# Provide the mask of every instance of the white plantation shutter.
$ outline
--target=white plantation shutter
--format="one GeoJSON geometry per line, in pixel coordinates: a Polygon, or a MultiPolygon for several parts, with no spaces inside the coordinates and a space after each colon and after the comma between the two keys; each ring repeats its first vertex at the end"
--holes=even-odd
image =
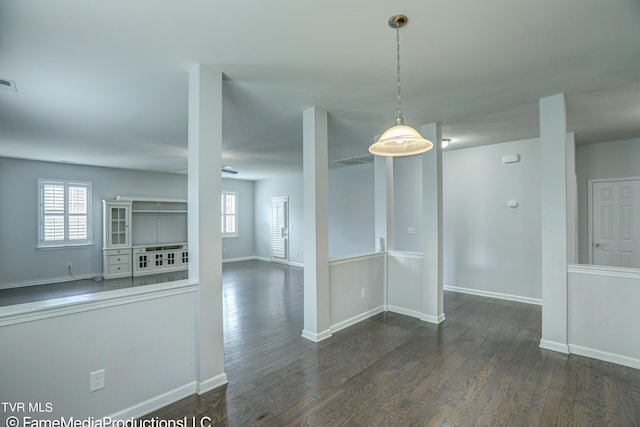
{"type": "Polygon", "coordinates": [[[91,182],[78,182],[43,180],[39,180],[40,194],[39,246],[65,246],[91,243],[90,219],[91,182]]]}
{"type": "Polygon", "coordinates": [[[78,186],[70,184],[68,188],[68,203],[69,223],[68,234],[69,240],[86,240],[88,232],[87,227],[87,215],[88,211],[87,188],[84,186],[78,186]]]}
{"type": "Polygon", "coordinates": [[[233,237],[238,235],[237,226],[237,193],[231,192],[223,192],[221,200],[221,231],[223,237],[233,237]]]}
{"type": "Polygon", "coordinates": [[[44,225],[43,236],[44,242],[64,241],[64,205],[65,188],[64,183],[41,183],[43,203],[43,219],[44,225]]]}
{"type": "Polygon", "coordinates": [[[288,224],[286,204],[288,200],[285,198],[271,198],[271,250],[272,258],[278,258],[287,259],[287,230],[288,224]]]}

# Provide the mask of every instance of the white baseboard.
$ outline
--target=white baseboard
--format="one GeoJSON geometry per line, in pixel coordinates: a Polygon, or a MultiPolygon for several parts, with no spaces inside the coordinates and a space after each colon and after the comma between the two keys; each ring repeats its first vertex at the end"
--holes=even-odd
{"type": "Polygon", "coordinates": [[[640,359],[633,358],[621,355],[571,344],[570,343],[569,348],[570,353],[595,359],[617,364],[637,369],[640,369],[640,359]]]}
{"type": "Polygon", "coordinates": [[[225,373],[221,374],[211,378],[204,381],[198,382],[196,388],[196,393],[201,394],[205,393],[228,383],[227,377],[225,373]]]}
{"type": "Polygon", "coordinates": [[[445,316],[443,312],[442,314],[441,314],[437,316],[422,314],[420,318],[421,320],[429,323],[438,324],[442,323],[445,319],[445,316]]]}
{"type": "Polygon", "coordinates": [[[43,285],[57,283],[70,282],[78,280],[92,279],[97,277],[101,277],[101,274],[87,274],[83,275],[75,275],[75,277],[66,276],[62,277],[23,281],[19,282],[0,284],[0,289],[5,289],[18,288],[32,286],[43,285]]]}
{"type": "Polygon", "coordinates": [[[392,312],[416,318],[429,323],[437,324],[442,323],[445,319],[444,313],[437,316],[428,315],[423,313],[416,310],[412,310],[396,306],[391,305],[387,305],[385,310],[392,312]]]}
{"type": "Polygon", "coordinates": [[[451,286],[445,285],[447,286],[443,286],[444,290],[455,292],[470,294],[480,296],[500,299],[536,305],[542,305],[542,300],[540,299],[507,294],[475,289],[466,288],[462,287],[451,286]]]}
{"type": "Polygon", "coordinates": [[[254,258],[253,256],[253,259],[261,261],[270,262],[271,262],[271,259],[266,257],[255,256],[254,258]]]}
{"type": "Polygon", "coordinates": [[[132,406],[109,416],[109,418],[116,420],[124,420],[135,419],[175,402],[196,392],[197,383],[195,381],[185,385],[132,406]]]}
{"type": "Polygon", "coordinates": [[[302,337],[314,342],[319,342],[332,336],[332,333],[330,329],[317,333],[312,332],[305,329],[302,333],[302,337]]]}
{"type": "Polygon", "coordinates": [[[360,314],[343,321],[337,323],[331,326],[331,331],[336,332],[346,328],[366,319],[371,317],[384,311],[384,307],[381,306],[376,308],[372,309],[360,314]]]}
{"type": "Polygon", "coordinates": [[[422,319],[423,314],[420,312],[416,310],[405,309],[405,308],[395,306],[391,305],[387,305],[386,310],[392,312],[412,317],[420,319],[422,319]]]}
{"type": "Polygon", "coordinates": [[[288,265],[292,266],[299,267],[303,268],[304,267],[304,263],[294,262],[289,262],[288,265]]]}
{"type": "Polygon", "coordinates": [[[258,258],[251,256],[247,256],[249,257],[242,257],[223,259],[222,262],[224,263],[241,261],[254,260],[258,258]]]}
{"type": "Polygon", "coordinates": [[[569,354],[569,347],[567,344],[550,341],[542,339],[540,341],[539,347],[545,349],[565,354],[569,354]]]}

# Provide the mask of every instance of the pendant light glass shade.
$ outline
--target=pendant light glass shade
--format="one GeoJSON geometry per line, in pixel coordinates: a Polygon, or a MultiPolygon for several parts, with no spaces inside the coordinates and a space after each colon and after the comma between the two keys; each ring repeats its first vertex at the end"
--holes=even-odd
{"type": "Polygon", "coordinates": [[[433,143],[420,135],[420,133],[411,127],[405,125],[402,114],[400,93],[401,89],[400,82],[400,52],[399,29],[408,23],[408,18],[404,15],[394,15],[388,21],[388,25],[396,30],[397,66],[397,103],[395,125],[385,131],[375,143],[369,147],[369,152],[375,155],[384,156],[408,156],[423,153],[433,148],[433,143]]]}
{"type": "Polygon", "coordinates": [[[384,156],[408,156],[423,153],[433,148],[433,142],[423,138],[416,130],[409,126],[402,124],[398,124],[386,130],[380,137],[379,140],[369,147],[369,152],[375,155],[384,156]]]}

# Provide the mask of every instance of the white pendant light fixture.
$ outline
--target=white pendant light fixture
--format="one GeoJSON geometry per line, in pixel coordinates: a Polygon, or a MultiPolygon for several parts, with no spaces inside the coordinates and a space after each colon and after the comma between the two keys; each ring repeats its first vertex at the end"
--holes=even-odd
{"type": "Polygon", "coordinates": [[[397,59],[397,103],[395,125],[385,131],[375,143],[369,147],[369,152],[375,155],[384,156],[406,156],[418,154],[425,152],[433,148],[433,144],[430,140],[425,139],[413,128],[404,124],[404,120],[402,114],[400,91],[401,93],[400,76],[400,52],[399,29],[408,23],[408,18],[404,15],[395,15],[388,19],[388,26],[396,29],[397,59]]]}

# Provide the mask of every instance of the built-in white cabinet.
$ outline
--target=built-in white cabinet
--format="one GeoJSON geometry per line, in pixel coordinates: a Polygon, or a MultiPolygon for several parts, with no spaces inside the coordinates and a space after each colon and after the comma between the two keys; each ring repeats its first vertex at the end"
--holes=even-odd
{"type": "Polygon", "coordinates": [[[103,252],[104,256],[103,273],[105,279],[132,276],[137,276],[184,270],[188,269],[187,222],[187,200],[136,198],[125,198],[119,197],[115,200],[103,200],[103,252]]]}
{"type": "Polygon", "coordinates": [[[103,201],[103,240],[105,248],[131,247],[131,212],[132,202],[108,201],[103,201]]]}
{"type": "Polygon", "coordinates": [[[103,275],[105,279],[124,277],[132,276],[131,261],[131,214],[132,202],[110,201],[103,200],[103,275]]]}

